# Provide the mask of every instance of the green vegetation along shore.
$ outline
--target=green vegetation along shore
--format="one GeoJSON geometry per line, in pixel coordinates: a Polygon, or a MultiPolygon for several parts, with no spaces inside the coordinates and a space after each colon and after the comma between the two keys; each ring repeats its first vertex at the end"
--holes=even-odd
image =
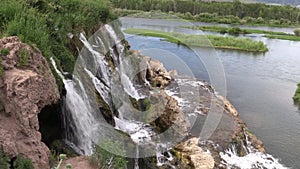
{"type": "Polygon", "coordinates": [[[290,34],[282,32],[268,31],[264,30],[250,29],[242,29],[238,27],[232,27],[214,26],[191,26],[189,27],[185,27],[187,28],[196,29],[204,31],[208,31],[222,33],[226,33],[234,35],[245,34],[263,34],[264,36],[264,37],[272,39],[278,39],[296,41],[300,41],[300,36],[297,36],[293,34],[290,34]]]}
{"type": "Polygon", "coordinates": [[[293,98],[295,103],[300,105],[300,84],[299,82],[298,87],[293,98]]]}
{"type": "Polygon", "coordinates": [[[248,38],[243,38],[227,37],[212,35],[192,35],[176,33],[151,30],[143,29],[128,29],[123,32],[130,34],[134,34],[146,36],[158,37],[163,38],[170,42],[184,45],[188,46],[203,47],[211,47],[215,48],[224,49],[238,50],[252,52],[264,52],[268,51],[268,49],[264,43],[259,41],[254,41],[248,38]]]}
{"type": "Polygon", "coordinates": [[[215,1],[212,2],[208,1],[182,0],[142,0],[144,1],[136,0],[110,0],[115,6],[117,8],[124,9],[118,11],[120,15],[133,14],[135,9],[137,13],[140,11],[145,11],[147,12],[155,10],[167,13],[174,14],[179,17],[184,19],[205,22],[210,22],[230,24],[264,25],[280,27],[286,27],[295,26],[300,24],[300,10],[299,8],[287,5],[271,5],[260,3],[243,3],[238,0],[234,0],[233,2],[215,1]]]}

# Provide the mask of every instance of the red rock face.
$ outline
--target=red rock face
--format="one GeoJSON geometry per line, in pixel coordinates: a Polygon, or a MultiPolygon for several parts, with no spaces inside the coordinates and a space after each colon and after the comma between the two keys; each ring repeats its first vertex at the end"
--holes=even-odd
{"type": "Polygon", "coordinates": [[[0,145],[4,152],[8,154],[12,157],[19,155],[26,157],[32,160],[35,168],[41,168],[45,169],[50,168],[49,163],[49,158],[50,152],[46,145],[41,140],[41,133],[37,130],[39,130],[38,114],[44,106],[56,103],[59,99],[59,94],[55,79],[46,60],[42,55],[40,51],[20,42],[19,37],[10,37],[6,38],[0,39],[0,50],[7,49],[10,51],[8,55],[2,57],[2,64],[4,72],[0,78],[0,105],[2,104],[3,109],[0,108],[0,145]]]}

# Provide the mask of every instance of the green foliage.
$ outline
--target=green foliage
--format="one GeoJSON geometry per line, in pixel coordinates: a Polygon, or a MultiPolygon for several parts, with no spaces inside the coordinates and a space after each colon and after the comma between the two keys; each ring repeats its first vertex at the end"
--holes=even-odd
{"type": "Polygon", "coordinates": [[[17,65],[18,67],[23,66],[28,66],[29,62],[29,60],[30,54],[28,50],[24,48],[23,48],[19,50],[18,53],[18,61],[17,65]]]}
{"type": "Polygon", "coordinates": [[[4,50],[3,48],[0,52],[0,56],[5,56],[9,54],[9,50],[4,48],[4,50]]]}
{"type": "Polygon", "coordinates": [[[232,28],[228,27],[216,26],[189,26],[185,28],[197,29],[205,31],[209,31],[223,33],[241,34],[252,34],[250,33],[261,34],[278,35],[291,35],[283,32],[266,31],[264,30],[250,29],[242,29],[238,27],[234,27],[232,28]]]}
{"type": "Polygon", "coordinates": [[[104,140],[96,146],[93,154],[90,158],[89,160],[91,165],[92,165],[100,169],[110,169],[108,168],[121,169],[126,168],[127,162],[125,157],[126,153],[126,152],[119,142],[111,140],[112,139],[106,139],[104,140]],[[114,150],[113,151],[113,152],[110,151],[114,150]]]}
{"type": "Polygon", "coordinates": [[[109,0],[29,0],[2,0],[0,8],[0,34],[7,36],[17,36],[25,43],[27,43],[33,46],[37,46],[48,60],[52,57],[57,58],[59,61],[60,67],[65,71],[72,72],[78,52],[77,49],[81,47],[81,43],[78,37],[79,32],[84,32],[89,36],[97,30],[101,24],[105,23],[116,18],[116,17],[111,11],[111,6],[109,0]],[[68,37],[67,33],[71,33],[74,35],[72,39],[68,37]]]}
{"type": "Polygon", "coordinates": [[[300,36],[300,28],[297,29],[296,30],[295,28],[294,33],[296,36],[300,36]]]}
{"type": "Polygon", "coordinates": [[[173,43],[182,44],[188,46],[209,47],[224,49],[239,50],[253,52],[263,52],[268,51],[267,47],[266,46],[263,42],[259,41],[254,41],[249,38],[244,38],[226,37],[214,35],[191,35],[176,33],[172,33],[160,31],[141,29],[128,29],[124,32],[131,34],[136,34],[146,36],[151,36],[164,38],[168,41],[173,43]]]}
{"type": "Polygon", "coordinates": [[[232,34],[237,35],[241,33],[243,31],[238,27],[233,27],[235,28],[230,28],[228,31],[229,34],[232,34]]]}
{"type": "Polygon", "coordinates": [[[0,168],[3,169],[10,169],[10,160],[8,156],[4,154],[2,150],[0,148],[0,168]]]}
{"type": "Polygon", "coordinates": [[[135,10],[149,11],[154,10],[160,10],[167,13],[171,11],[176,13],[177,16],[182,17],[186,19],[193,19],[198,21],[209,22],[213,22],[233,24],[255,24],[275,26],[289,26],[293,24],[299,24],[300,19],[299,15],[300,9],[295,7],[289,6],[284,6],[270,5],[258,3],[242,3],[239,1],[229,2],[225,1],[215,1],[211,2],[207,1],[183,0],[178,0],[174,1],[168,0],[125,0],[127,1],[119,0],[110,0],[116,7],[124,9],[135,10]],[[161,4],[155,6],[151,4],[161,4]]]}
{"type": "Polygon", "coordinates": [[[22,10],[22,4],[19,3],[19,2],[12,0],[1,0],[0,11],[0,33],[4,28],[5,24],[10,21],[15,17],[15,14],[22,10]]]}
{"type": "Polygon", "coordinates": [[[13,20],[9,22],[6,26],[6,31],[7,36],[18,36],[21,40],[22,42],[27,43],[31,45],[36,44],[47,58],[51,55],[51,49],[49,44],[49,40],[50,36],[47,26],[47,24],[46,17],[42,14],[38,13],[36,9],[30,8],[29,9],[25,9],[21,12],[16,13],[16,14],[13,20]]]}
{"type": "MultiPolygon", "coordinates": [[[[61,169],[61,167],[63,160],[66,160],[67,159],[67,155],[65,154],[60,154],[58,157],[58,159],[59,161],[57,166],[53,168],[56,169],[61,169]]],[[[66,164],[65,168],[67,169],[71,169],[72,167],[72,165],[70,164],[66,164]]]]}
{"type": "Polygon", "coordinates": [[[264,37],[272,39],[278,39],[285,40],[296,41],[300,41],[300,37],[299,36],[291,35],[265,35],[264,37]]]}
{"type": "Polygon", "coordinates": [[[13,161],[13,165],[14,169],[34,169],[34,167],[31,160],[26,158],[21,157],[23,156],[18,156],[14,162],[13,161]]]}
{"type": "Polygon", "coordinates": [[[4,69],[3,71],[2,61],[2,57],[0,55],[0,78],[3,74],[4,69]]]}
{"type": "Polygon", "coordinates": [[[300,84],[299,82],[298,87],[293,98],[293,99],[295,103],[300,105],[300,84]]]}

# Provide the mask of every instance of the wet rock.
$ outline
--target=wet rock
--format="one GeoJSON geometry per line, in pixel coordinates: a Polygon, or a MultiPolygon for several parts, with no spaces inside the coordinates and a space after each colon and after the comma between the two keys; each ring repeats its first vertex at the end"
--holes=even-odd
{"type": "Polygon", "coordinates": [[[150,81],[151,85],[154,87],[159,87],[163,88],[169,84],[171,83],[172,78],[169,72],[166,70],[161,62],[157,60],[153,60],[149,58],[151,57],[145,57],[149,64],[149,68],[146,76],[148,81],[150,81]]]}
{"type": "Polygon", "coordinates": [[[44,106],[56,103],[60,98],[56,83],[49,66],[46,60],[38,49],[33,48],[23,43],[21,43],[17,36],[0,39],[0,50],[5,48],[5,49],[9,50],[9,54],[5,56],[2,56],[2,65],[4,69],[4,73],[0,79],[0,99],[5,109],[0,114],[0,145],[4,152],[8,154],[11,157],[16,157],[17,155],[21,155],[32,160],[35,168],[41,168],[45,169],[49,168],[49,161],[50,151],[41,140],[41,135],[39,130],[38,114],[44,106]]]}
{"type": "Polygon", "coordinates": [[[185,168],[204,169],[212,169],[214,166],[214,160],[210,153],[203,151],[203,149],[198,145],[199,139],[197,138],[192,138],[188,140],[175,146],[173,150],[173,151],[178,159],[179,157],[180,161],[182,161],[185,166],[185,168]]]}
{"type": "Polygon", "coordinates": [[[166,135],[171,136],[169,139],[172,138],[177,139],[181,138],[182,139],[187,136],[190,128],[190,126],[189,122],[184,114],[179,107],[178,104],[177,100],[172,97],[167,95],[164,91],[161,91],[161,96],[159,97],[165,98],[167,102],[164,108],[164,111],[159,114],[159,117],[155,118],[157,119],[151,123],[150,124],[156,128],[160,133],[165,132],[166,135]]]}

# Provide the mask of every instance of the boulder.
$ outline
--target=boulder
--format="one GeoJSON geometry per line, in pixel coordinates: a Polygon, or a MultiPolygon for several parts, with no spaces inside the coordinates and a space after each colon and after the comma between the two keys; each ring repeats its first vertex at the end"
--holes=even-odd
{"type": "Polygon", "coordinates": [[[145,57],[148,62],[149,66],[146,77],[149,82],[150,82],[153,87],[158,87],[163,88],[168,85],[169,85],[172,79],[171,75],[170,74],[165,68],[161,62],[157,60],[153,60],[149,58],[151,57],[145,57]]]}
{"type": "Polygon", "coordinates": [[[190,139],[175,146],[173,150],[177,158],[178,158],[184,163],[185,167],[185,168],[204,169],[213,169],[215,164],[214,165],[214,160],[210,153],[208,152],[203,151],[201,147],[198,146],[199,139],[194,137],[190,139]]]}
{"type": "Polygon", "coordinates": [[[60,97],[56,82],[47,61],[39,50],[23,43],[16,37],[8,37],[0,40],[0,50],[5,49],[9,51],[8,55],[2,56],[2,66],[4,71],[0,79],[0,101],[3,105],[3,109],[0,113],[0,148],[12,158],[21,155],[32,160],[35,168],[41,168],[45,169],[50,168],[49,161],[50,152],[46,145],[41,140],[41,134],[39,131],[38,113],[47,105],[51,105],[57,103],[60,97]]]}

